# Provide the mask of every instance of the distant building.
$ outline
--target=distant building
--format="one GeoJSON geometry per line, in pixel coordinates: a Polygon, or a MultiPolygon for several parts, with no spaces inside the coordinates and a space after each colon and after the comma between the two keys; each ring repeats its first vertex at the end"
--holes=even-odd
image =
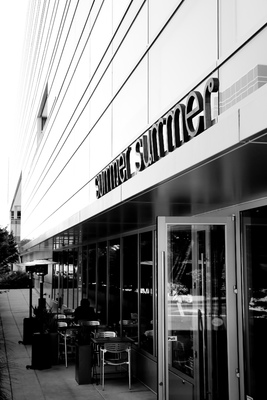
{"type": "Polygon", "coordinates": [[[20,245],[20,240],[21,220],[21,179],[20,179],[17,186],[13,200],[11,205],[10,214],[10,229],[13,233],[14,238],[18,245],[20,245]]]}
{"type": "Polygon", "coordinates": [[[267,1],[232,0],[106,1],[73,0],[44,2],[30,1],[23,70],[20,127],[14,146],[13,176],[17,177],[11,211],[15,223],[21,211],[21,256],[23,262],[41,258],[55,261],[45,278],[46,299],[74,309],[83,297],[89,297],[102,322],[133,338],[133,373],[162,399],[260,400],[265,389],[267,346],[265,338],[267,329],[267,115],[267,1]]]}

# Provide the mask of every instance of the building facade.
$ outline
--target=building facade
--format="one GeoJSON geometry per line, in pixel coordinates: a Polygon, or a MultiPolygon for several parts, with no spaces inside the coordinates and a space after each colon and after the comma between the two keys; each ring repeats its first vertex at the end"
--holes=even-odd
{"type": "Polygon", "coordinates": [[[13,201],[11,205],[10,214],[10,229],[13,233],[14,239],[19,245],[20,241],[20,237],[21,217],[21,185],[19,180],[18,187],[18,191],[16,191],[14,197],[13,196],[13,201]]]}
{"type": "Polygon", "coordinates": [[[267,115],[266,111],[267,89],[267,5],[266,1],[230,0],[131,0],[29,1],[20,121],[13,175],[14,194],[21,192],[21,261],[43,258],[55,261],[45,279],[46,300],[71,308],[76,307],[82,297],[89,297],[102,322],[133,338],[133,373],[162,399],[260,400],[265,388],[267,345],[264,339],[267,328],[267,172],[265,164],[267,153],[267,115]]]}

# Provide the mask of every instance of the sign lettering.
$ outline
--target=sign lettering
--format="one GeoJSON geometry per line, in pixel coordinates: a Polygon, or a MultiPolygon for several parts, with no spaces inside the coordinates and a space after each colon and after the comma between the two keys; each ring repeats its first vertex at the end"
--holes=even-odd
{"type": "Polygon", "coordinates": [[[95,180],[96,192],[96,196],[98,199],[132,177],[183,145],[204,131],[212,126],[214,122],[211,116],[211,94],[218,91],[219,87],[219,80],[216,78],[210,78],[207,82],[204,89],[203,95],[197,91],[190,92],[187,98],[186,105],[179,103],[165,115],[152,125],[153,126],[149,129],[96,176],[95,180]],[[131,163],[131,157],[135,159],[131,163]]]}

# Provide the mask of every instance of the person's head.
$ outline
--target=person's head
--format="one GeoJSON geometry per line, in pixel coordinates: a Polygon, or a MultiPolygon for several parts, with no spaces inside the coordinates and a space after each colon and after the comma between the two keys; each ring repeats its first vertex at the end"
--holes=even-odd
{"type": "Polygon", "coordinates": [[[82,301],[80,303],[81,307],[87,308],[85,307],[90,307],[90,303],[89,299],[84,299],[86,298],[80,300],[82,301]]]}

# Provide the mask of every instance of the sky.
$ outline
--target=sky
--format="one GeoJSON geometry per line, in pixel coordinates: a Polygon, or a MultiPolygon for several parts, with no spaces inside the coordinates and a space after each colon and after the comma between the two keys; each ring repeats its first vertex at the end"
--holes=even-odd
{"type": "Polygon", "coordinates": [[[16,118],[17,102],[16,102],[19,84],[25,34],[26,20],[29,2],[33,0],[0,0],[0,52],[1,56],[0,69],[0,116],[1,120],[0,141],[0,157],[1,161],[0,176],[0,227],[6,227],[9,223],[9,214],[10,202],[12,198],[8,192],[8,167],[9,155],[12,150],[12,140],[14,136],[16,128],[16,118]]]}

